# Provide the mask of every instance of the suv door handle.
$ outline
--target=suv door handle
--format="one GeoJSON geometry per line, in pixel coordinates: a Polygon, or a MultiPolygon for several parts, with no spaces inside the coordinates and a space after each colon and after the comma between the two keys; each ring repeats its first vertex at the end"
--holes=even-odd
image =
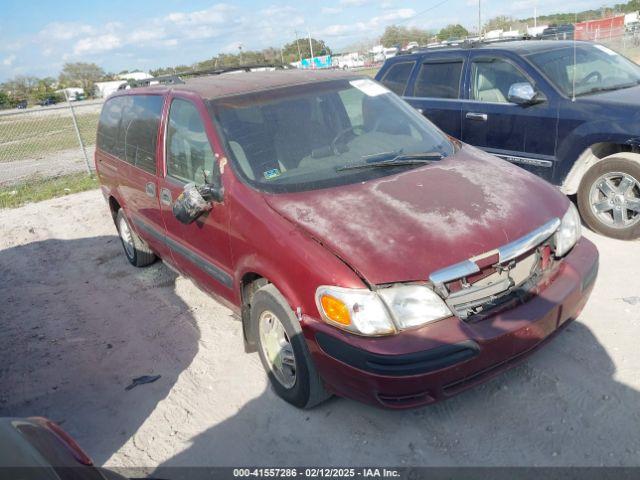
{"type": "Polygon", "coordinates": [[[470,120],[481,121],[486,122],[488,118],[488,117],[486,113],[481,113],[470,112],[466,113],[465,117],[470,120]]]}

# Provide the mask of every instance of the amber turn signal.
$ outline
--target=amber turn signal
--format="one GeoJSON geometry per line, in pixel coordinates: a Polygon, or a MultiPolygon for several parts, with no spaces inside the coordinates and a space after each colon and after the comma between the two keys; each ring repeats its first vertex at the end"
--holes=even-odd
{"type": "Polygon", "coordinates": [[[330,295],[325,294],[321,298],[321,304],[325,314],[329,319],[339,324],[347,326],[351,324],[351,319],[349,309],[342,301],[330,295]]]}

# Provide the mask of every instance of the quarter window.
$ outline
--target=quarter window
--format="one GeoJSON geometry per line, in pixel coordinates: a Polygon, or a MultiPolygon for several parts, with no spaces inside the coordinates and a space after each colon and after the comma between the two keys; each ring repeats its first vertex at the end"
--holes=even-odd
{"type": "Polygon", "coordinates": [[[495,103],[509,103],[508,98],[508,93],[510,88],[513,84],[526,82],[531,83],[527,77],[514,65],[507,61],[499,59],[486,59],[488,60],[474,61],[472,65],[471,90],[470,98],[479,101],[495,103]]]}
{"type": "Polygon", "coordinates": [[[394,63],[385,74],[381,81],[385,86],[398,95],[403,95],[407,85],[408,79],[415,64],[415,62],[394,63]]]}
{"type": "Polygon", "coordinates": [[[421,66],[420,71],[416,80],[414,90],[414,96],[419,97],[454,99],[459,98],[459,89],[463,63],[461,59],[455,61],[426,63],[421,66]]]}
{"type": "Polygon", "coordinates": [[[170,110],[167,137],[167,174],[179,180],[194,183],[201,185],[212,180],[211,176],[214,169],[214,155],[207,137],[201,117],[194,104],[188,101],[176,98],[172,103],[170,110]]]}

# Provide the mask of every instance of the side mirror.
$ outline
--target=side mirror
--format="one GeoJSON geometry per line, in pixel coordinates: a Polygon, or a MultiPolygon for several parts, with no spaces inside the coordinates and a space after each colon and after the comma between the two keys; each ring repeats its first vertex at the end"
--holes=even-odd
{"type": "Polygon", "coordinates": [[[221,201],[223,195],[222,188],[217,186],[212,185],[196,186],[194,182],[185,185],[183,191],[176,199],[172,207],[173,213],[177,220],[185,224],[190,224],[206,212],[212,209],[211,201],[221,201]]]}
{"type": "Polygon", "coordinates": [[[530,105],[536,103],[538,95],[534,88],[530,83],[526,82],[519,83],[515,83],[510,86],[508,94],[508,101],[520,105],[530,105]]]}

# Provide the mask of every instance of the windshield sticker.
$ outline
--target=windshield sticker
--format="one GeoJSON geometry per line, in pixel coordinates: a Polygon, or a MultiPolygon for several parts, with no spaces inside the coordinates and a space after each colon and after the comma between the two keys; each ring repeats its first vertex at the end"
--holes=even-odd
{"type": "Polygon", "coordinates": [[[269,180],[277,177],[281,175],[281,172],[279,168],[273,168],[275,169],[268,170],[263,173],[265,179],[269,180]]]}
{"type": "Polygon", "coordinates": [[[369,79],[359,79],[348,82],[353,86],[358,89],[367,95],[373,97],[391,92],[387,88],[369,79]]]}
{"type": "Polygon", "coordinates": [[[618,54],[612,50],[604,46],[597,44],[593,44],[594,47],[611,56],[617,56],[618,54]]]}

